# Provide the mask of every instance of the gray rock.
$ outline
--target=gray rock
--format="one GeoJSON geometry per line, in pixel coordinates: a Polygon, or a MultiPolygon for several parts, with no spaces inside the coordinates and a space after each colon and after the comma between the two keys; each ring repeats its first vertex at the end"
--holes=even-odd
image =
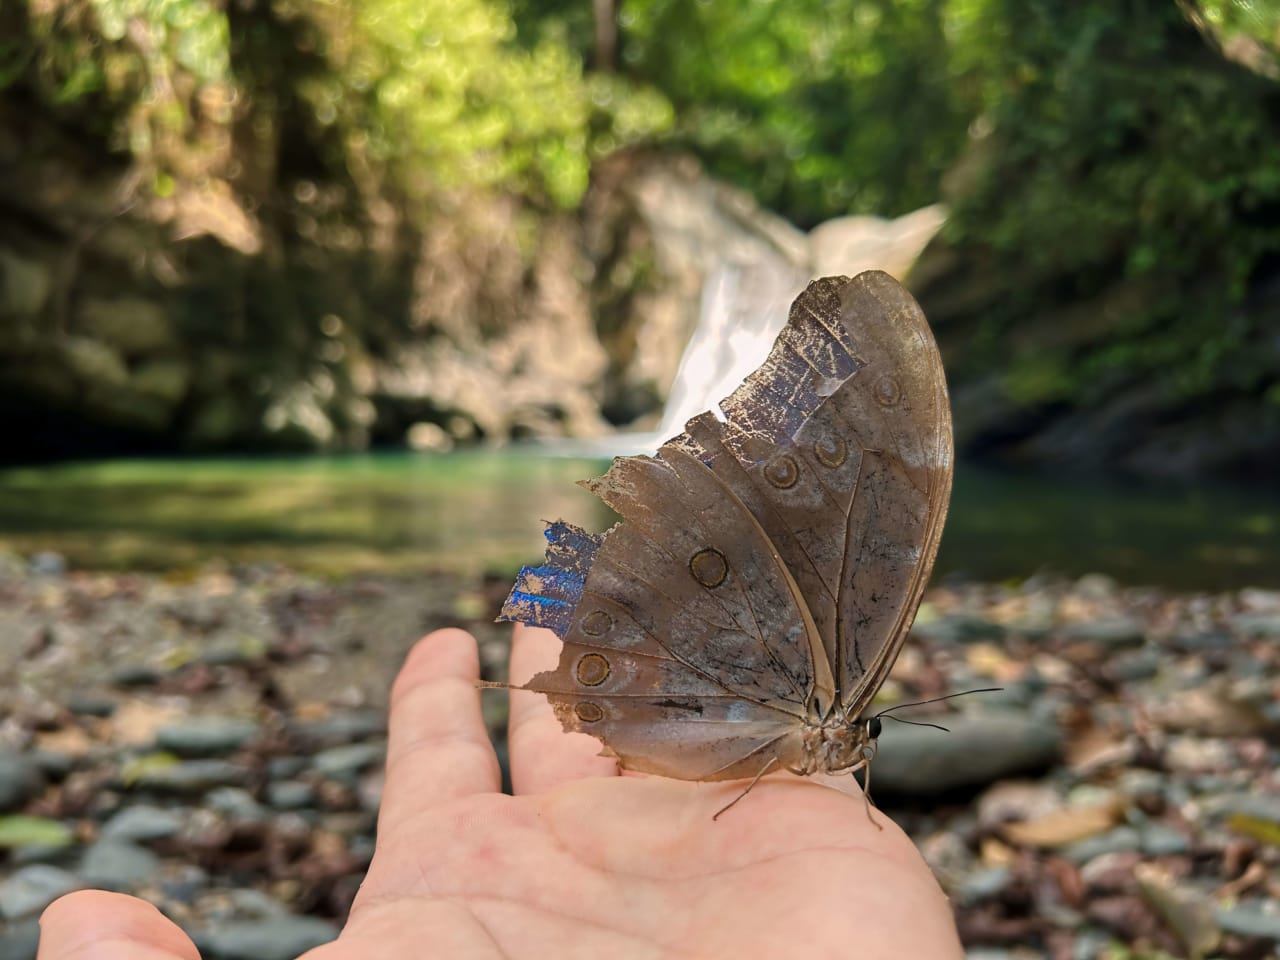
{"type": "Polygon", "coordinates": [[[1280,613],[1257,612],[1236,614],[1231,623],[1235,630],[1246,635],[1273,638],[1280,638],[1280,613]]]}
{"type": "Polygon", "coordinates": [[[1134,618],[1122,617],[1104,619],[1078,622],[1064,625],[1060,631],[1062,639],[1068,641],[1082,641],[1112,649],[1118,649],[1141,646],[1145,641],[1145,625],[1134,618]]]}
{"type": "Polygon", "coordinates": [[[29,754],[30,759],[36,766],[48,779],[59,782],[65,779],[75,766],[75,758],[67,754],[50,750],[36,749],[29,754]]]}
{"type": "Polygon", "coordinates": [[[219,787],[209,791],[204,798],[204,803],[207,809],[223,814],[231,821],[241,823],[259,823],[267,817],[267,811],[248,791],[237,787],[219,787]]]}
{"type": "Polygon", "coordinates": [[[929,797],[954,788],[986,784],[1005,777],[1045,769],[1058,758],[1062,742],[1057,725],[1016,712],[1002,710],[947,716],[940,721],[950,729],[950,734],[928,728],[885,723],[871,777],[871,791],[929,797]]]}
{"type": "Polygon", "coordinates": [[[1120,682],[1129,683],[1150,679],[1158,674],[1165,661],[1165,653],[1153,647],[1123,652],[1111,658],[1105,668],[1107,675],[1112,679],[1120,682]]]}
{"type": "Polygon", "coordinates": [[[293,960],[306,951],[332,941],[337,937],[338,929],[334,924],[315,918],[289,915],[254,921],[225,923],[215,930],[193,933],[193,939],[206,960],[293,960]]]}
{"type": "Polygon", "coordinates": [[[182,794],[198,794],[218,786],[236,786],[244,784],[249,779],[249,772],[245,767],[222,760],[209,759],[184,761],[166,766],[148,766],[141,770],[131,785],[135,790],[149,790],[182,794]]]}
{"type": "Polygon", "coordinates": [[[293,778],[305,770],[309,763],[309,758],[300,756],[283,756],[273,758],[268,761],[266,768],[267,776],[273,780],[285,780],[293,778]]]}
{"type": "Polygon", "coordinates": [[[103,839],[144,842],[165,839],[176,835],[182,827],[183,817],[175,811],[146,804],[138,804],[123,808],[102,825],[99,836],[103,839]]]}
{"type": "Polygon", "coordinates": [[[90,695],[82,695],[71,698],[67,703],[67,708],[73,715],[88,716],[103,718],[111,716],[116,711],[117,703],[113,699],[90,695]]]}
{"type": "Polygon", "coordinates": [[[1175,828],[1159,823],[1148,823],[1139,828],[1140,846],[1141,851],[1150,856],[1159,856],[1186,853],[1190,848],[1190,841],[1188,837],[1175,828]]]}
{"type": "Polygon", "coordinates": [[[1264,903],[1245,903],[1229,908],[1218,908],[1215,912],[1215,919],[1219,927],[1225,932],[1244,937],[1280,942],[1280,903],[1272,900],[1264,903]]]}
{"type": "Polygon", "coordinates": [[[1119,826],[1109,831],[1073,843],[1063,849],[1062,854],[1069,861],[1077,865],[1083,865],[1098,857],[1109,854],[1140,849],[1141,837],[1137,829],[1129,826],[1119,826]]]}
{"type": "Polygon", "coordinates": [[[39,944],[40,928],[37,918],[29,918],[8,925],[6,929],[0,931],[0,960],[33,960],[36,956],[39,944]]]}
{"type": "Polygon", "coordinates": [[[380,743],[357,743],[325,749],[312,758],[312,768],[324,776],[343,781],[354,783],[358,775],[367,768],[382,761],[385,751],[385,745],[380,743]]]}
{"type": "Polygon", "coordinates": [[[127,688],[153,685],[159,682],[164,676],[163,672],[151,664],[127,664],[118,668],[112,672],[110,679],[114,686],[127,688]]]}
{"type": "Polygon", "coordinates": [[[30,756],[4,747],[0,747],[0,813],[19,809],[44,787],[44,778],[38,766],[30,756]]]}
{"type": "Polygon", "coordinates": [[[190,722],[163,727],[156,732],[156,744],[159,748],[184,757],[204,757],[224,755],[240,748],[259,733],[258,723],[243,719],[226,717],[205,717],[190,722]]]}
{"type": "Polygon", "coordinates": [[[81,888],[83,884],[75,875],[66,870],[46,864],[33,864],[18,869],[0,882],[0,916],[12,920],[35,915],[61,896],[81,888]]]}
{"type": "Polygon", "coordinates": [[[1240,814],[1275,825],[1280,827],[1280,797],[1241,792],[1208,797],[1201,801],[1206,812],[1212,816],[1225,817],[1235,814],[1240,814]]]}
{"type": "Polygon", "coordinates": [[[385,735],[387,727],[386,713],[371,711],[344,711],[319,720],[297,721],[291,727],[294,733],[309,742],[321,746],[337,745],[385,735]]]}
{"type": "Polygon", "coordinates": [[[79,872],[87,884],[93,887],[122,892],[128,891],[153,878],[160,864],[159,859],[149,850],[123,840],[107,839],[97,841],[86,849],[81,860],[79,872]]]}
{"type": "Polygon", "coordinates": [[[311,785],[304,782],[293,780],[281,780],[268,783],[265,790],[265,799],[268,805],[278,810],[291,810],[309,807],[315,802],[315,790],[311,785]]]}
{"type": "Polygon", "coordinates": [[[953,892],[958,903],[964,906],[971,906],[996,896],[1006,889],[1013,880],[1013,872],[1008,866],[995,866],[980,869],[967,876],[953,892]]]}
{"type": "Polygon", "coordinates": [[[33,575],[56,579],[64,576],[67,568],[66,560],[62,555],[51,551],[41,551],[33,555],[30,559],[30,570],[33,575]]]}

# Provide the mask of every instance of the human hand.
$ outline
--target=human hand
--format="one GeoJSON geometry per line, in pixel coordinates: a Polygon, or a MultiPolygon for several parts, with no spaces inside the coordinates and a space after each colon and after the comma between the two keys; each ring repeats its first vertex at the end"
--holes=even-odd
{"type": "MultiPolygon", "coordinates": [[[[871,824],[854,778],[769,775],[716,822],[711,816],[742,791],[743,782],[697,783],[618,773],[616,762],[598,756],[599,743],[589,736],[565,734],[542,696],[513,690],[509,739],[514,797],[500,794],[499,768],[480,713],[476,641],[460,630],[440,630],[419,641],[402,669],[392,692],[386,779],[374,858],[339,939],[307,953],[304,960],[397,960],[401,958],[715,958],[760,957],[960,958],[962,954],[947,901],[909,838],[881,812],[871,824]]],[[[197,949],[180,929],[146,902],[122,895],[90,891],[67,895],[45,911],[38,960],[199,960],[197,949]]],[[[520,681],[556,663],[560,642],[547,631],[518,627],[511,657],[511,676],[520,681]]]]}

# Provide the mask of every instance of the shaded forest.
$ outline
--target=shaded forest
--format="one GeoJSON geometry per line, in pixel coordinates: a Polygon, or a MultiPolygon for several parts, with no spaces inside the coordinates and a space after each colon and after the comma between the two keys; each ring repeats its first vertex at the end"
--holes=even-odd
{"type": "Polygon", "coordinates": [[[207,0],[10,0],[0,15],[0,402],[12,427],[6,459],[156,450],[351,449],[404,442],[415,425],[450,443],[495,442],[531,435],[590,434],[657,415],[670,382],[637,359],[637,345],[672,283],[629,186],[655,173],[737,188],[764,218],[776,214],[802,229],[854,213],[893,217],[942,201],[949,219],[907,277],[937,329],[948,361],[962,450],[1009,459],[1155,474],[1267,476],[1280,451],[1280,259],[1280,4],[1218,1],[1055,4],[978,0],[579,3],[407,0],[218,3],[207,0]]]}

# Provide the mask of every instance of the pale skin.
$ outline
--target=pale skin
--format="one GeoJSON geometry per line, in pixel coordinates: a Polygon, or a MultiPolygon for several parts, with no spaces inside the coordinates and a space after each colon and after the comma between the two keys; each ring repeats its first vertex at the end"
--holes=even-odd
{"type": "MultiPolygon", "coordinates": [[[[599,743],[589,736],[565,734],[541,695],[513,691],[509,743],[515,797],[500,794],[499,768],[480,716],[477,645],[463,630],[439,630],[417,643],[393,687],[386,777],[375,856],[339,939],[305,954],[305,960],[560,958],[567,960],[757,957],[962,958],[949,904],[911,841],[881,812],[871,824],[854,778],[771,773],[717,822],[711,816],[744,789],[745,782],[695,783],[619,773],[615,761],[598,756],[599,743]]],[[[61,898],[43,913],[38,960],[198,960],[200,954],[181,930],[145,901],[119,894],[85,890],[61,898]]],[[[517,683],[555,664],[560,643],[546,630],[517,628],[510,673],[517,683]]]]}

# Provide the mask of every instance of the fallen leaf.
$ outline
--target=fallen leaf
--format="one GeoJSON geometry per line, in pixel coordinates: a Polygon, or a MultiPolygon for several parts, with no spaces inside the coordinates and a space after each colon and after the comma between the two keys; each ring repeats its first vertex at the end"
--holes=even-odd
{"type": "Polygon", "coordinates": [[[1015,844],[1022,846],[1047,847],[1061,847],[1104,832],[1116,823],[1120,811],[1116,802],[1109,802],[1101,804],[1060,809],[1033,820],[1006,824],[1002,829],[1005,838],[1015,844]]]}

